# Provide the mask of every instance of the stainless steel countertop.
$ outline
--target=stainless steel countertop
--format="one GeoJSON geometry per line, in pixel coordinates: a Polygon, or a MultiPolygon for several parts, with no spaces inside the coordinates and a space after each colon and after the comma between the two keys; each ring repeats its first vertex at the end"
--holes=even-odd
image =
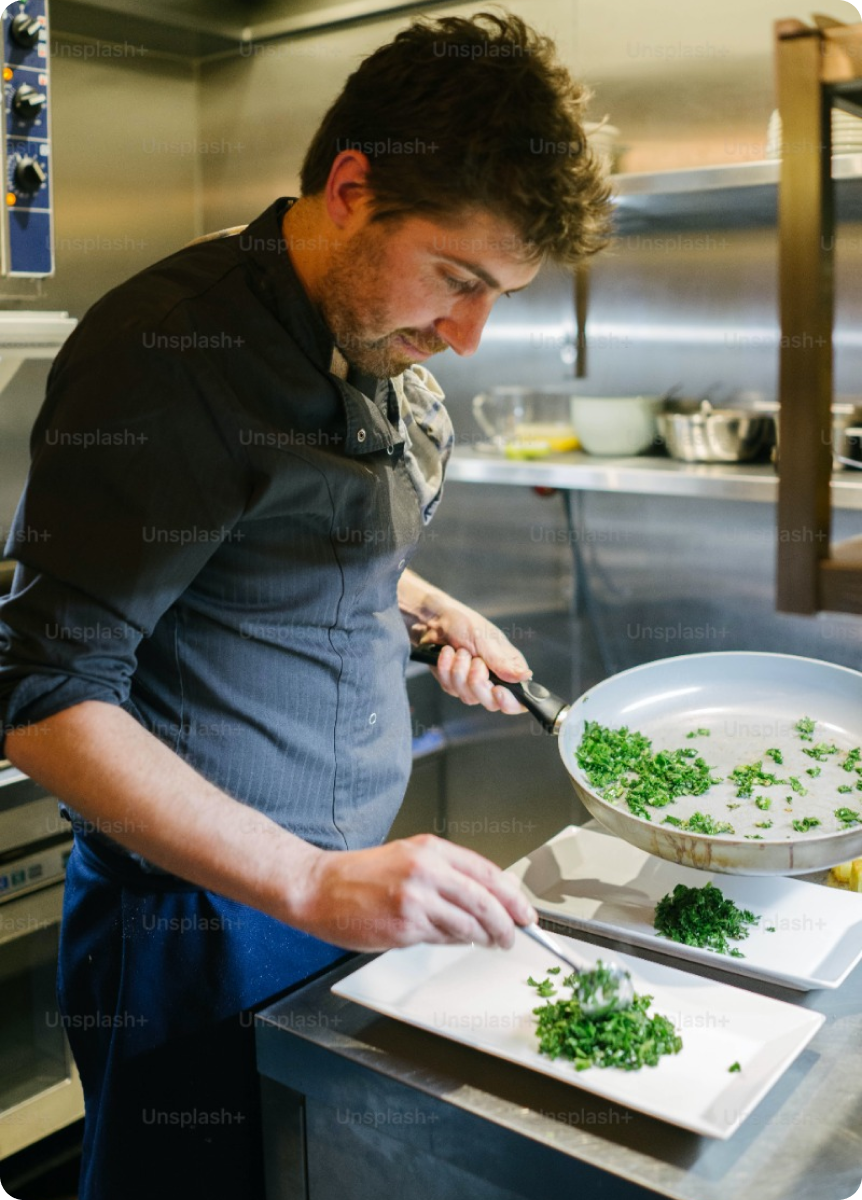
{"type": "MultiPolygon", "coordinates": [[[[366,1101],[375,1098],[375,1091],[396,1085],[414,1090],[417,1108],[432,1105],[435,1135],[450,1155],[468,1161],[477,1117],[541,1146],[675,1200],[727,1200],[728,1196],[755,1197],[759,1200],[844,1200],[855,1192],[862,1177],[862,964],[839,989],[804,993],[700,967],[696,973],[821,1012],[828,1018],[814,1039],[728,1141],[709,1139],[630,1111],[568,1085],[381,1016],[331,994],[330,983],[368,960],[362,955],[265,1010],[258,1018],[258,1059],[265,1075],[268,1060],[305,1063],[292,1087],[315,1095],[329,1074],[334,1087],[341,1072],[368,1071],[366,1101]],[[306,1046],[281,1054],[277,1051],[284,1037],[300,1038],[306,1046]]],[[[617,943],[618,948],[680,968],[680,961],[617,943]]],[[[589,938],[600,945],[613,945],[602,938],[589,938]]]]}
{"type": "MultiPolygon", "coordinates": [[[[552,455],[538,460],[510,460],[500,455],[462,447],[455,450],[447,469],[447,481],[549,487],[567,489],[776,503],[778,492],[778,479],[771,464],[690,464],[656,456],[617,458],[598,457],[579,452],[552,455]]],[[[832,481],[832,503],[835,508],[862,510],[862,472],[851,469],[834,473],[832,481]]]]}

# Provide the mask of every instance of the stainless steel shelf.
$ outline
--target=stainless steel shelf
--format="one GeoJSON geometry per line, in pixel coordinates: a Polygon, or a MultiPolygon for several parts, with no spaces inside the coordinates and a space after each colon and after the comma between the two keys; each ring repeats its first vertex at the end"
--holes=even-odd
{"type": "MultiPolygon", "coordinates": [[[[780,159],[737,164],[645,173],[621,173],[611,177],[614,193],[620,197],[639,195],[659,196],[677,193],[697,193],[742,187],[750,188],[779,183],[780,159]]],[[[858,179],[862,183],[862,154],[833,155],[832,175],[836,180],[858,179]]]]}
{"type": "MultiPolygon", "coordinates": [[[[465,448],[456,450],[447,469],[447,481],[486,484],[499,484],[579,490],[775,503],[778,495],[778,479],[771,464],[689,464],[658,457],[599,458],[582,453],[560,454],[537,460],[515,461],[465,448]]],[[[832,504],[837,508],[862,511],[862,472],[835,472],[832,482],[832,504]]]]}
{"type": "MultiPolygon", "coordinates": [[[[732,165],[648,173],[621,174],[611,177],[616,204],[616,231],[623,236],[659,225],[680,228],[743,228],[776,224],[780,160],[770,160],[732,165]]],[[[836,194],[837,216],[840,221],[862,220],[862,154],[835,155],[832,160],[832,177],[837,181],[836,194]]]]}
{"type": "Polygon", "coordinates": [[[0,312],[0,392],[11,382],[23,362],[29,359],[53,359],[65,341],[76,327],[78,319],[70,317],[67,312],[53,311],[24,311],[12,310],[0,312]]]}

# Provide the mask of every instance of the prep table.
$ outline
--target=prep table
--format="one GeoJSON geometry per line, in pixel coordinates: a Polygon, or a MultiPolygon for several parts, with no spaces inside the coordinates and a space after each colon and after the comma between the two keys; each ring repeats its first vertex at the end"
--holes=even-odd
{"type": "MultiPolygon", "coordinates": [[[[590,1094],[385,1017],[331,994],[331,984],[369,959],[353,956],[266,1009],[255,1018],[258,1066],[262,1079],[268,1200],[304,1196],[311,1200],[369,1200],[384,1195],[424,1200],[510,1200],[558,1195],[623,1200],[659,1195],[684,1200],[726,1200],[727,1196],[755,1196],[760,1200],[847,1200],[862,1181],[862,963],[837,991],[800,992],[746,980],[749,989],[822,1012],[828,1019],[813,1041],[727,1142],[702,1137],[613,1105],[590,1094]]],[[[673,959],[593,936],[591,940],[672,965],[673,959]]],[[[724,972],[699,967],[697,974],[739,984],[724,972]]]]}

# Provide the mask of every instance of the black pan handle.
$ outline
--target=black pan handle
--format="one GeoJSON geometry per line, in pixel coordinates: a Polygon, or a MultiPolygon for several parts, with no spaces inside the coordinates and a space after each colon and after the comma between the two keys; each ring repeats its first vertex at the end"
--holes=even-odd
{"type": "MultiPolygon", "coordinates": [[[[536,719],[547,733],[558,734],[563,721],[569,710],[570,705],[535,681],[511,682],[502,679],[489,671],[490,682],[507,688],[536,719]]],[[[411,647],[411,660],[430,666],[436,666],[442,646],[435,644],[426,644],[411,647]]]]}

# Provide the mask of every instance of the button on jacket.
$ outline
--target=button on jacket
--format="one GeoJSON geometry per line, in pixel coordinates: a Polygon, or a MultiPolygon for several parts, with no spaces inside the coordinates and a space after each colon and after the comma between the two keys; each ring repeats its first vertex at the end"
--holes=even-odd
{"type": "Polygon", "coordinates": [[[410,725],[403,678],[409,643],[396,598],[397,582],[437,497],[423,496],[415,464],[433,456],[440,479],[448,448],[446,432],[402,407],[405,388],[380,380],[372,397],[332,372],[333,339],[293,273],[281,233],[282,199],[238,234],[193,245],[141,272],[92,307],[58,355],[32,439],[32,468],[6,551],[19,562],[11,595],[0,604],[0,716],[5,729],[36,722],[87,699],[122,706],[215,785],[319,847],[356,848],[383,840],[400,804],[410,769],[410,725]],[[421,438],[421,456],[409,450],[421,438]]]}

